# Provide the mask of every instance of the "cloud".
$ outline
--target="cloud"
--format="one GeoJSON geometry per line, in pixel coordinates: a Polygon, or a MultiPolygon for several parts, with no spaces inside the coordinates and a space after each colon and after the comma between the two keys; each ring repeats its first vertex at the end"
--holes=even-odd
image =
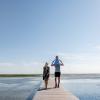
{"type": "Polygon", "coordinates": [[[100,50],[100,45],[96,45],[95,48],[99,50],[100,50]]]}
{"type": "Polygon", "coordinates": [[[11,67],[16,66],[35,66],[33,67],[40,65],[40,63],[38,62],[29,62],[25,63],[27,62],[22,63],[18,63],[6,62],[0,62],[0,66],[3,66],[1,67],[6,66],[6,67],[9,66],[13,66],[11,67]]]}
{"type": "Polygon", "coordinates": [[[43,72],[42,71],[42,66],[40,62],[39,62],[33,61],[35,62],[29,62],[25,63],[27,62],[23,63],[18,63],[4,62],[0,62],[0,73],[3,73],[1,74],[6,73],[12,73],[23,74],[27,73],[28,74],[35,74],[43,72]]]}
{"type": "Polygon", "coordinates": [[[58,53],[58,55],[63,57],[64,59],[69,60],[84,60],[85,56],[84,54],[80,54],[68,53],[58,53]]]}
{"type": "MultiPolygon", "coordinates": [[[[62,60],[64,64],[65,65],[61,67],[62,74],[63,73],[100,73],[100,54],[96,53],[57,53],[61,60],[62,60]]],[[[42,60],[42,61],[25,62],[18,63],[4,62],[0,62],[0,73],[21,73],[25,74],[23,73],[34,74],[41,73],[43,72],[43,68],[45,61],[46,60],[42,60]]],[[[54,58],[55,57],[50,57],[48,61],[49,62],[49,66],[51,62],[54,58]]],[[[52,72],[53,74],[55,69],[54,67],[50,67],[51,74],[52,72]]]]}
{"type": "Polygon", "coordinates": [[[59,53],[59,57],[60,55],[64,60],[73,61],[93,61],[91,60],[95,61],[93,60],[100,61],[100,54],[96,53],[98,54],[94,53],[59,53]]]}
{"type": "Polygon", "coordinates": [[[100,65],[86,64],[65,64],[65,66],[63,67],[61,67],[62,73],[100,73],[100,66],[99,68],[100,65]]]}
{"type": "Polygon", "coordinates": [[[14,63],[6,62],[0,62],[0,66],[3,67],[4,67],[7,66],[5,67],[10,66],[15,66],[15,64],[14,63]]]}
{"type": "Polygon", "coordinates": [[[60,67],[62,68],[62,72],[65,73],[100,73],[100,54],[96,53],[95,54],[89,53],[58,53],[58,54],[61,58],[63,61],[65,66],[64,67],[60,67]]]}

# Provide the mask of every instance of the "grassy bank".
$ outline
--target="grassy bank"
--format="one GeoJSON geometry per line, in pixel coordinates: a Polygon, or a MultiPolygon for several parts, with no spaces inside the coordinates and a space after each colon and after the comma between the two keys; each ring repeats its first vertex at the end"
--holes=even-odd
{"type": "Polygon", "coordinates": [[[41,76],[41,74],[0,74],[0,77],[37,77],[41,76]]]}

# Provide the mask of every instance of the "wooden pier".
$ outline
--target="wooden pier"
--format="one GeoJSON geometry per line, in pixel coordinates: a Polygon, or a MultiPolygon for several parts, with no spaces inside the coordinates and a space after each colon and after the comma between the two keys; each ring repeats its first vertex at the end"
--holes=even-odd
{"type": "Polygon", "coordinates": [[[72,92],[66,91],[64,90],[63,86],[60,85],[60,88],[54,88],[54,80],[52,79],[50,79],[48,83],[48,89],[45,90],[44,88],[44,84],[43,82],[40,88],[37,92],[34,98],[32,99],[35,100],[80,100],[75,96],[71,93],[72,92]]]}

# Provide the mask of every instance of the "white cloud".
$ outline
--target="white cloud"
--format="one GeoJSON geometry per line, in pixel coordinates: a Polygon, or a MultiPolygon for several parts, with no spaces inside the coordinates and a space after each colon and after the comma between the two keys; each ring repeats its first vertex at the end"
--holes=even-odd
{"type": "MultiPolygon", "coordinates": [[[[91,54],[93,53],[57,53],[61,60],[62,60],[64,64],[65,65],[61,67],[62,74],[63,73],[100,73],[100,54],[96,53],[91,54]]],[[[26,62],[18,63],[4,62],[0,62],[0,73],[31,73],[29,74],[34,73],[32,74],[36,73],[34,74],[38,73],[42,73],[43,71],[43,67],[46,60],[41,60],[43,61],[38,62],[40,61],[26,62]]],[[[55,58],[53,57],[49,57],[49,60],[47,60],[49,63],[50,66],[51,61],[55,58]]],[[[54,69],[56,69],[54,67],[50,67],[51,69],[50,68],[51,73],[54,73],[54,69]]]]}
{"type": "Polygon", "coordinates": [[[26,73],[31,74],[31,73],[35,74],[33,73],[37,74],[35,73],[41,73],[42,69],[42,67],[41,63],[37,62],[31,62],[25,63],[27,62],[23,63],[14,63],[8,62],[10,63],[6,62],[0,62],[0,73],[3,73],[1,74],[6,73],[19,73],[17,74],[22,73],[22,74],[26,73]]]}
{"type": "Polygon", "coordinates": [[[100,45],[96,45],[95,48],[99,50],[100,50],[100,45]]]}
{"type": "Polygon", "coordinates": [[[14,63],[6,62],[0,62],[0,66],[4,67],[4,66],[8,67],[6,66],[15,66],[15,64],[14,63]]]}
{"type": "Polygon", "coordinates": [[[95,61],[93,60],[99,61],[100,59],[100,54],[96,53],[75,53],[77,54],[73,53],[59,53],[59,56],[63,58],[64,60],[73,61],[93,61],[91,60],[95,61]]]}
{"type": "Polygon", "coordinates": [[[96,53],[98,54],[94,53],[96,54],[89,53],[91,54],[82,53],[78,54],[72,53],[61,53],[57,54],[62,58],[63,61],[65,66],[64,67],[60,67],[62,68],[62,72],[65,73],[100,73],[100,54],[96,53]]]}

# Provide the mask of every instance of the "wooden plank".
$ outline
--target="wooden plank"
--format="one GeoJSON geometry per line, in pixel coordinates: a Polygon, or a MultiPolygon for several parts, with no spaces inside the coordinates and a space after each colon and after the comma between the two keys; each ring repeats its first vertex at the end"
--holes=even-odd
{"type": "Polygon", "coordinates": [[[43,82],[40,88],[37,92],[34,98],[32,99],[35,100],[80,100],[75,96],[71,93],[72,92],[66,91],[64,90],[63,86],[60,85],[60,88],[54,88],[54,80],[52,79],[50,79],[48,83],[48,89],[45,90],[44,88],[44,84],[43,82]]]}

